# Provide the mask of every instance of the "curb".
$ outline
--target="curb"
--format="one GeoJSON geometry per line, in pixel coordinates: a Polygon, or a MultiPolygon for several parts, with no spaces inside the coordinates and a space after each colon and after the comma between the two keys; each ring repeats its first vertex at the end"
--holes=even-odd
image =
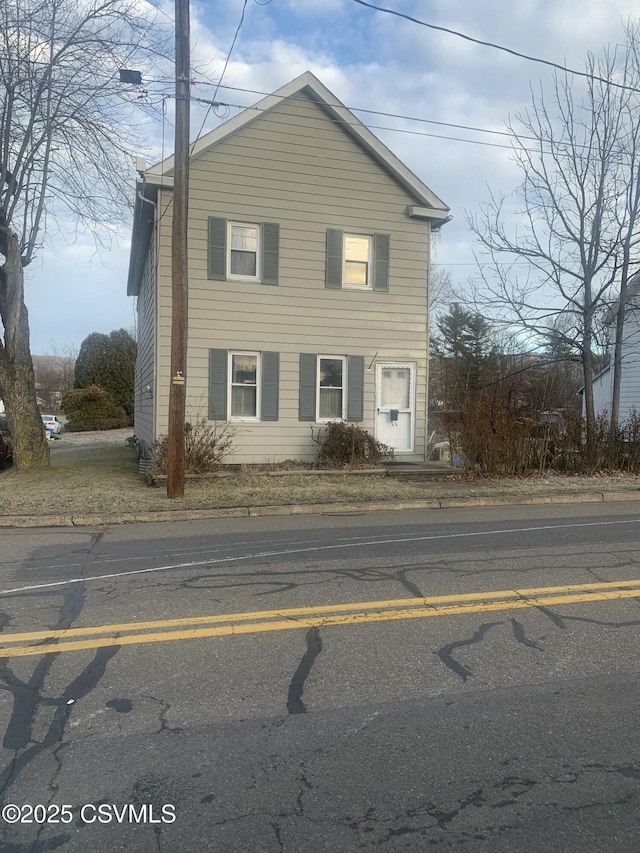
{"type": "Polygon", "coordinates": [[[621,491],[547,495],[444,498],[413,501],[382,501],[271,506],[241,507],[194,510],[165,510],[128,514],[99,514],[36,516],[0,516],[0,528],[90,527],[123,524],[170,522],[227,518],[288,516],[296,515],[360,513],[380,511],[429,510],[477,507],[587,503],[629,502],[640,501],[640,492],[629,492],[621,491]]]}

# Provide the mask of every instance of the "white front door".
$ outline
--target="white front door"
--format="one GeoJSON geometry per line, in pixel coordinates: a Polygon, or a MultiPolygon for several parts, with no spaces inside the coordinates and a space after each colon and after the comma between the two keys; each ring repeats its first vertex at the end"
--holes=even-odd
{"type": "Polygon", "coordinates": [[[415,364],[399,363],[381,363],[376,364],[376,439],[393,448],[396,453],[414,452],[415,430],[415,364]]]}

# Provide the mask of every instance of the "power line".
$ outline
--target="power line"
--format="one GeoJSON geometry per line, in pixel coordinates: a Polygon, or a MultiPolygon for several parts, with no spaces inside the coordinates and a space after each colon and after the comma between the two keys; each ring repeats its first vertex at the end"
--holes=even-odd
{"type": "Polygon", "coordinates": [[[218,91],[227,69],[233,49],[235,45],[241,28],[244,21],[248,0],[244,0],[241,15],[230,47],[226,58],[222,73],[216,86],[211,104],[207,110],[200,128],[192,145],[191,151],[200,137],[212,108],[213,108],[218,91]]]}
{"type": "MultiPolygon", "coordinates": [[[[436,120],[415,116],[391,113],[379,110],[358,107],[346,106],[345,108],[351,112],[358,112],[401,120],[410,121],[463,130],[501,136],[511,139],[540,142],[539,138],[510,131],[503,131],[436,120]]],[[[213,83],[209,81],[203,81],[195,80],[195,85],[202,86],[215,85],[219,88],[246,93],[280,98],[281,100],[307,102],[307,98],[294,95],[286,96],[258,90],[213,83]]],[[[436,138],[449,139],[455,141],[467,141],[473,144],[492,145],[475,140],[466,140],[458,138],[434,134],[418,134],[436,138]]],[[[256,105],[247,106],[214,101],[211,106],[222,106],[243,109],[254,109],[256,105]]],[[[556,140],[554,144],[570,146],[574,148],[590,148],[589,145],[566,141],[556,140]]],[[[399,128],[393,128],[386,126],[366,125],[370,127],[397,132],[410,134],[415,132],[399,128]]],[[[204,104],[212,103],[207,99],[194,99],[192,99],[204,104]]],[[[150,82],[160,83],[169,82],[161,78],[150,82]]],[[[494,143],[493,147],[500,147],[513,150],[510,146],[501,146],[494,143]]],[[[530,149],[521,149],[526,150],[535,153],[530,149]]]]}
{"type": "Polygon", "coordinates": [[[450,34],[476,44],[498,50],[528,61],[539,63],[559,70],[565,73],[604,83],[609,86],[635,92],[640,92],[638,88],[615,82],[603,77],[586,72],[578,71],[552,61],[528,55],[507,47],[472,37],[455,30],[426,22],[399,11],[378,6],[363,0],[352,0],[358,5],[395,16],[434,30],[450,34]]]}
{"type": "MultiPolygon", "coordinates": [[[[507,150],[513,152],[514,148],[510,145],[443,135],[414,130],[369,124],[364,126],[370,129],[379,130],[450,141],[456,141],[464,143],[507,150]]],[[[266,115],[270,108],[263,109],[255,105],[247,106],[219,101],[215,102],[200,98],[192,98],[196,102],[213,106],[222,106],[244,110],[253,110],[266,115]]],[[[331,120],[342,126],[358,127],[362,124],[335,118],[331,120]]],[[[538,154],[540,151],[523,147],[516,149],[520,151],[525,151],[529,153],[538,154]]],[[[324,121],[323,117],[308,116],[308,118],[318,121],[324,121]]],[[[291,122],[293,126],[304,127],[301,123],[291,122]]],[[[571,145],[570,141],[565,143],[558,142],[559,145],[571,145]]]]}
{"type": "MultiPolygon", "coordinates": [[[[403,120],[432,124],[439,126],[447,127],[509,137],[513,137],[514,134],[507,131],[502,131],[435,120],[414,116],[391,113],[383,111],[357,107],[345,107],[352,112],[358,112],[403,120]]],[[[266,96],[273,96],[273,93],[220,84],[219,88],[266,96]]],[[[279,96],[282,100],[306,100],[305,98],[279,96]]],[[[520,137],[533,140],[536,137],[520,137]]],[[[209,85],[204,82],[203,85],[209,85]]]]}

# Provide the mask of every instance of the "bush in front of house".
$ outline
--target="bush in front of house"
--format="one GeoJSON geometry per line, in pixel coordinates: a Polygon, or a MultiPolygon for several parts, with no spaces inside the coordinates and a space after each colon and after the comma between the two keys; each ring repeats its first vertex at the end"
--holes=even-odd
{"type": "Polygon", "coordinates": [[[378,441],[365,430],[353,424],[341,421],[328,423],[313,440],[319,445],[317,456],[317,465],[331,467],[354,467],[375,466],[384,461],[390,461],[393,457],[393,449],[378,441]]]}
{"type": "MultiPolygon", "coordinates": [[[[192,422],[185,423],[185,473],[192,474],[200,474],[212,472],[233,452],[234,428],[228,422],[211,421],[203,417],[192,422]]],[[[152,476],[167,474],[168,437],[165,436],[155,442],[152,452],[152,476]]]]}
{"type": "Polygon", "coordinates": [[[93,385],[86,388],[77,389],[67,392],[63,399],[63,409],[67,418],[66,430],[73,431],[107,430],[121,428],[129,425],[129,418],[123,407],[118,405],[110,394],[99,386],[93,385]]]}

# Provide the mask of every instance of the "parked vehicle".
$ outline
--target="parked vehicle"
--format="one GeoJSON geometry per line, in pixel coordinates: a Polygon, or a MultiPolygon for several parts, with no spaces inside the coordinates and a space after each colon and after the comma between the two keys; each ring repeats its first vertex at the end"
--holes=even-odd
{"type": "Polygon", "coordinates": [[[6,414],[0,414],[0,470],[4,469],[13,459],[13,453],[11,439],[6,414]]]}
{"type": "Polygon", "coordinates": [[[43,414],[42,418],[45,428],[48,433],[59,434],[61,430],[62,425],[55,415],[47,415],[43,414]]]}

